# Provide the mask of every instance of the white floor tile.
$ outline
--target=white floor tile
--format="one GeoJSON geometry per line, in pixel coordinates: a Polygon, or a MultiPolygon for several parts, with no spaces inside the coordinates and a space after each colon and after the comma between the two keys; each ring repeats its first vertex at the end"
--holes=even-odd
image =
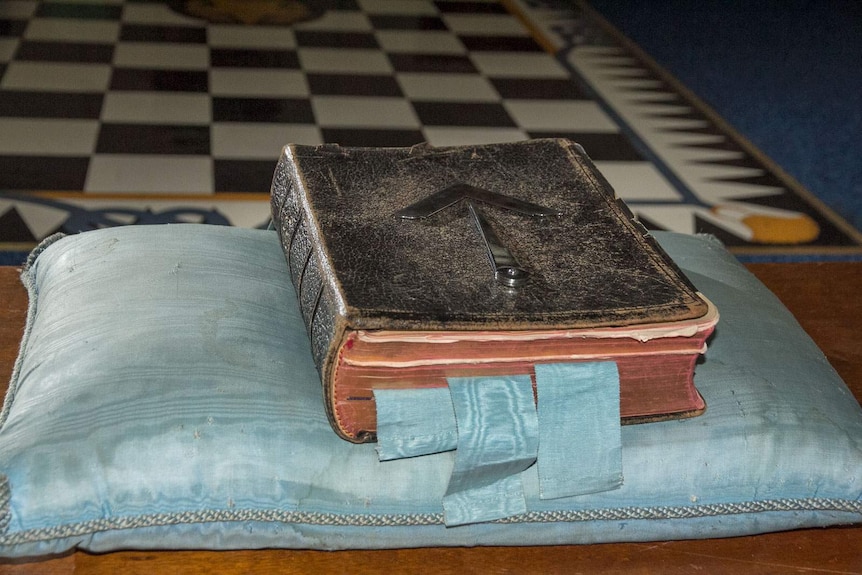
{"type": "Polygon", "coordinates": [[[14,155],[21,154],[36,155],[86,156],[94,152],[98,133],[99,123],[94,120],[17,118],[0,118],[0,154],[14,155]]]}
{"type": "Polygon", "coordinates": [[[108,88],[111,74],[111,66],[106,64],[80,64],[14,61],[9,64],[3,77],[0,81],[0,88],[12,90],[52,91],[61,92],[103,92],[108,88]]]}
{"type": "Polygon", "coordinates": [[[9,62],[13,58],[18,46],[18,42],[17,38],[0,38],[0,62],[9,62]]]}
{"type": "Polygon", "coordinates": [[[129,23],[155,25],[182,25],[201,26],[205,23],[199,19],[190,17],[174,11],[167,4],[157,3],[132,3],[126,2],[124,6],[122,17],[123,22],[129,23]]]}
{"type": "Polygon", "coordinates": [[[420,123],[408,101],[398,98],[345,97],[339,96],[317,96],[312,98],[312,105],[318,125],[330,127],[369,127],[392,128],[418,128],[420,123]]]}
{"type": "Polygon", "coordinates": [[[293,27],[298,30],[318,30],[348,32],[366,32],[374,30],[366,14],[358,11],[353,12],[345,11],[328,11],[322,17],[309,21],[296,24],[293,27]]]}
{"type": "Polygon", "coordinates": [[[470,58],[480,71],[488,76],[504,78],[508,77],[523,78],[569,78],[569,72],[550,55],[542,52],[519,53],[495,52],[472,52],[470,58]]]}
{"type": "Polygon", "coordinates": [[[407,73],[397,74],[397,79],[404,93],[412,100],[455,101],[500,101],[500,97],[496,90],[485,77],[469,74],[407,73]]]}
{"type": "Polygon", "coordinates": [[[431,3],[424,0],[358,0],[358,4],[363,11],[370,14],[404,15],[421,16],[434,16],[438,14],[436,7],[431,3]]]}
{"type": "Polygon", "coordinates": [[[175,156],[113,155],[95,155],[91,160],[84,191],[92,192],[141,193],[172,193],[211,194],[214,188],[212,160],[208,157],[175,156]]]}
{"type": "Polygon", "coordinates": [[[278,97],[304,97],[308,95],[309,91],[305,75],[302,71],[294,70],[237,68],[212,68],[210,72],[210,92],[215,96],[228,96],[251,97],[255,96],[278,97]]]}
{"type": "Polygon", "coordinates": [[[114,65],[123,67],[159,69],[206,70],[209,65],[209,48],[204,45],[194,45],[148,42],[129,42],[116,45],[114,56],[114,65]]]}
{"type": "Polygon", "coordinates": [[[586,100],[578,101],[509,100],[504,102],[504,106],[512,117],[521,128],[530,131],[546,130],[550,131],[591,132],[618,132],[619,128],[595,102],[586,100]]]}
{"type": "Polygon", "coordinates": [[[6,0],[0,4],[0,18],[23,19],[29,18],[34,14],[39,2],[28,0],[6,0]]]}
{"type": "Polygon", "coordinates": [[[318,145],[323,143],[320,131],[315,125],[281,124],[269,124],[217,123],[212,126],[211,135],[213,157],[220,159],[267,159],[275,162],[278,158],[283,147],[289,143],[312,145],[318,145]]]}
{"type": "Polygon", "coordinates": [[[517,18],[508,14],[455,14],[445,14],[443,18],[448,28],[455,34],[493,36],[529,36],[529,32],[517,18]]]}
{"type": "Polygon", "coordinates": [[[423,133],[426,140],[433,146],[479,145],[512,142],[528,139],[528,134],[520,130],[511,128],[469,128],[447,127],[423,127],[423,133]]]}
{"type": "Polygon", "coordinates": [[[37,18],[30,21],[23,36],[28,40],[47,41],[58,41],[104,43],[113,43],[118,39],[120,27],[119,22],[107,21],[90,21],[56,18],[37,18]]]}
{"type": "Polygon", "coordinates": [[[657,205],[641,204],[630,207],[636,215],[656,224],[662,229],[675,232],[690,234],[696,233],[696,226],[695,215],[704,216],[708,211],[690,204],[663,204],[657,205]]]}
{"type": "Polygon", "coordinates": [[[209,124],[211,120],[210,98],[207,94],[143,92],[108,92],[105,97],[101,116],[103,121],[117,123],[171,124],[172,125],[209,124]]]}
{"type": "Polygon", "coordinates": [[[604,162],[596,161],[596,166],[615,190],[618,196],[627,201],[679,201],[683,198],[654,166],[646,162],[620,162],[612,161],[604,162]]]}
{"type": "Polygon", "coordinates": [[[298,53],[303,70],[311,72],[372,74],[388,74],[392,72],[392,67],[385,53],[371,49],[306,48],[299,48],[298,53]]]}
{"type": "Polygon", "coordinates": [[[211,47],[220,48],[240,48],[251,49],[258,48],[281,49],[292,49],[296,47],[296,40],[292,28],[281,26],[266,27],[262,26],[220,25],[213,25],[208,28],[208,43],[211,47]]]}

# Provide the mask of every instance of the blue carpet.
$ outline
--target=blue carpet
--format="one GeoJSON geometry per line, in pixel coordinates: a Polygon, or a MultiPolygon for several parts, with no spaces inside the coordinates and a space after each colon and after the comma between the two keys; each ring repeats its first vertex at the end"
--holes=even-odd
{"type": "Polygon", "coordinates": [[[836,0],[809,1],[799,0],[696,2],[681,0],[659,0],[647,3],[633,3],[620,0],[588,0],[594,8],[712,108],[746,138],[857,229],[862,229],[862,36],[862,2],[836,0]]]}
{"type": "Polygon", "coordinates": [[[28,252],[18,251],[0,251],[0,266],[16,266],[23,265],[27,258],[28,252]]]}

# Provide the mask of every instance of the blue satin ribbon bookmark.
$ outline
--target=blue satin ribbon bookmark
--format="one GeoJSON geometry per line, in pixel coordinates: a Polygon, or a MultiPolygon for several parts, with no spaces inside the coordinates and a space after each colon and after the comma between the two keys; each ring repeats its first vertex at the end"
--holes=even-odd
{"type": "Polygon", "coordinates": [[[424,455],[456,449],[454,466],[443,502],[445,523],[450,526],[490,521],[523,513],[528,510],[520,474],[534,463],[538,463],[539,497],[545,499],[569,497],[616,489],[623,482],[619,397],[619,375],[614,362],[537,365],[535,369],[538,407],[534,401],[532,382],[529,375],[448,379],[449,388],[394,390],[375,390],[378,419],[378,453],[381,461],[424,455]]]}
{"type": "Polygon", "coordinates": [[[580,363],[535,365],[539,428],[538,472],[541,499],[552,499],[606,491],[620,487],[623,482],[618,369],[614,362],[580,363]]]}
{"type": "Polygon", "coordinates": [[[374,390],[377,413],[377,448],[379,460],[383,461],[431,454],[456,449],[458,441],[458,430],[449,389],[442,387],[392,390],[388,389],[374,390]]]}
{"type": "Polygon", "coordinates": [[[448,381],[458,426],[458,443],[454,467],[443,502],[445,523],[450,526],[488,521],[527,512],[526,502],[519,473],[534,464],[538,448],[538,424],[530,376],[508,376],[510,377],[453,378],[448,381]]]}

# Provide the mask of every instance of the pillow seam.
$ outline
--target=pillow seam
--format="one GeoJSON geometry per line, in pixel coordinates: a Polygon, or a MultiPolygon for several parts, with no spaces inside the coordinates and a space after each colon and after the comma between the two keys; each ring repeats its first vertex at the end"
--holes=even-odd
{"type": "Polygon", "coordinates": [[[34,274],[34,270],[39,256],[50,246],[65,236],[62,232],[46,237],[29,255],[20,273],[20,279],[28,293],[28,304],[24,329],[18,353],[12,371],[0,418],[0,431],[4,427],[16,395],[19,385],[20,372],[29,342],[31,332],[38,306],[38,291],[34,274]]]}
{"type": "MultiPolygon", "coordinates": [[[[114,530],[162,527],[185,524],[227,523],[254,522],[318,525],[337,527],[367,527],[444,526],[443,513],[397,514],[343,514],[335,512],[289,511],[273,509],[213,510],[161,513],[91,520],[43,528],[30,529],[10,534],[0,535],[0,545],[7,546],[38,542],[44,542],[114,530]]],[[[720,503],[689,506],[661,506],[549,511],[533,511],[507,518],[486,522],[490,524],[586,522],[591,521],[648,520],[687,520],[700,518],[754,513],[811,511],[818,512],[842,512],[862,515],[862,500],[811,497],[813,498],[789,498],[730,503],[720,503]]]]}

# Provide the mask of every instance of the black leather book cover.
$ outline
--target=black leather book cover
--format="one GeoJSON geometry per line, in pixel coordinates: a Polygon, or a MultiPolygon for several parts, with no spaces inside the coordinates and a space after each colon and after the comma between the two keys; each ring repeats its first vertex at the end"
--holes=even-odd
{"type": "MultiPolygon", "coordinates": [[[[577,144],[566,140],[545,139],[507,144],[463,147],[361,148],[287,146],[274,181],[274,215],[288,254],[301,251],[291,247],[292,240],[311,243],[323,285],[350,326],[359,329],[489,329],[496,325],[510,329],[607,326],[688,319],[705,314],[707,305],[626,208],[577,144]],[[487,245],[470,205],[526,274],[523,284],[513,288],[496,277],[487,245]],[[426,217],[404,217],[405,210],[448,194],[453,203],[426,217]],[[499,206],[509,198],[547,209],[547,215],[534,215],[499,206]],[[296,237],[298,218],[303,220],[308,237],[296,237]]],[[[305,262],[291,262],[293,268],[305,267],[305,262]]]]}
{"type": "Polygon", "coordinates": [[[425,145],[404,148],[349,148],[337,146],[286,145],[274,175],[272,194],[273,215],[309,331],[314,358],[321,372],[325,388],[330,389],[333,360],[348,333],[357,330],[525,330],[593,328],[691,320],[706,315],[707,304],[616,195],[578,144],[563,139],[544,139],[505,144],[435,148],[425,145]]]}

